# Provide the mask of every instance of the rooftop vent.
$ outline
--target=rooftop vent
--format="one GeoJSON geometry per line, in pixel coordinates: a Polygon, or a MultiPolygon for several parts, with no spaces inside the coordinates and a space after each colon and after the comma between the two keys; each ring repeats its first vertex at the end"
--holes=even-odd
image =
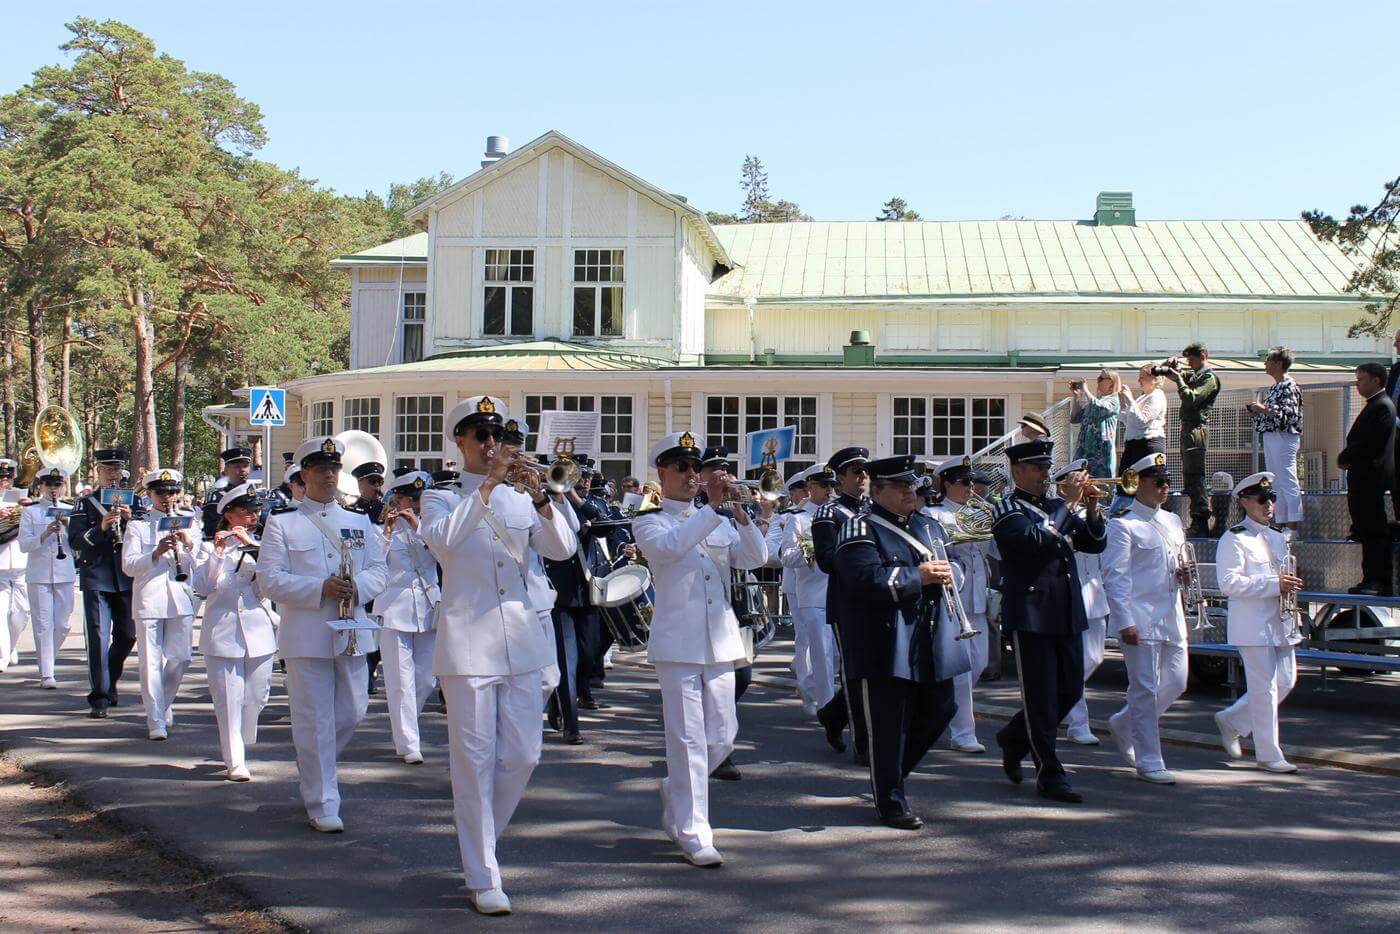
{"type": "Polygon", "coordinates": [[[847,366],[874,366],[876,362],[875,348],[871,342],[870,333],[865,330],[853,330],[850,335],[850,343],[843,348],[843,364],[847,366]]]}
{"type": "Polygon", "coordinates": [[[485,158],[481,161],[481,167],[486,168],[503,158],[508,153],[508,138],[503,136],[488,136],[486,142],[485,158]]]}
{"type": "Polygon", "coordinates": [[[1135,225],[1135,219],[1132,193],[1124,191],[1104,191],[1097,194],[1095,217],[1095,223],[1100,226],[1135,225]]]}

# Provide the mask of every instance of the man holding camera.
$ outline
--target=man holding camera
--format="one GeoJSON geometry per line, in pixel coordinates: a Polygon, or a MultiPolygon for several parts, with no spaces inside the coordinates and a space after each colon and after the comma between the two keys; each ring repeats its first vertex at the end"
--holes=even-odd
{"type": "Polygon", "coordinates": [[[1187,345],[1182,354],[1190,369],[1189,373],[1182,373],[1179,358],[1173,357],[1162,366],[1153,371],[1175,382],[1180,400],[1180,438],[1184,491],[1190,499],[1190,526],[1187,536],[1204,537],[1210,534],[1211,507],[1206,481],[1206,459],[1208,444],[1208,426],[1210,415],[1221,388],[1220,381],[1209,365],[1209,353],[1204,343],[1197,341],[1187,345]]]}

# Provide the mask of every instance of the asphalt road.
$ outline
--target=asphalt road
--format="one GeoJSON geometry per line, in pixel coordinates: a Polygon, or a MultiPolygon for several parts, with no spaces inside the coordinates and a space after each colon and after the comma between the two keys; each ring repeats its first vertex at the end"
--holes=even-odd
{"type": "Polygon", "coordinates": [[[911,798],[928,823],[917,835],[874,826],[865,773],[829,749],[786,690],[755,685],[741,703],[739,760],[745,779],[712,786],[712,817],[726,864],[715,871],[690,867],[659,830],[656,784],[663,770],[658,693],[648,670],[619,667],[599,697],[614,706],[585,720],[586,746],[566,747],[547,737],[544,759],[500,848],[506,886],[517,913],[505,922],[475,917],[464,894],[451,818],[443,716],[431,709],[424,719],[426,765],[410,767],[393,758],[381,696],[341,761],[344,835],[324,836],[309,830],[297,796],[285,696],[279,674],[258,745],[249,753],[254,782],[224,782],[200,659],[186,678],[169,743],[146,741],[134,677],[127,673],[123,704],[107,722],[86,719],[81,654],[72,642],[62,658],[60,691],[39,691],[30,660],[0,677],[0,742],[17,762],[61,777],[75,794],[122,822],[149,829],[170,846],[299,926],[354,931],[419,931],[445,925],[504,923],[520,928],[713,930],[746,926],[772,930],[831,930],[853,926],[1030,929],[1392,930],[1400,910],[1400,797],[1393,777],[1315,766],[1294,777],[1275,777],[1196,748],[1167,750],[1180,784],[1167,789],[1135,781],[1108,746],[1069,749],[1064,756],[1088,802],[1078,807],[1053,806],[1005,780],[995,759],[934,751],[911,781],[911,798]]]}

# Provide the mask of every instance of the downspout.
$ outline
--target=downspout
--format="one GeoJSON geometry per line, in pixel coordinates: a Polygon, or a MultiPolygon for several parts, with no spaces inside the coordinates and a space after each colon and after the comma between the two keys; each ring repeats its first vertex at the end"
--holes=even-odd
{"type": "Polygon", "coordinates": [[[664,379],[663,385],[665,408],[665,429],[667,434],[670,434],[673,430],[672,378],[668,374],[664,379]]]}
{"type": "Polygon", "coordinates": [[[751,296],[745,299],[745,305],[747,312],[750,343],[749,364],[755,364],[757,356],[756,347],[757,343],[756,336],[756,328],[755,315],[756,299],[751,296]]]}

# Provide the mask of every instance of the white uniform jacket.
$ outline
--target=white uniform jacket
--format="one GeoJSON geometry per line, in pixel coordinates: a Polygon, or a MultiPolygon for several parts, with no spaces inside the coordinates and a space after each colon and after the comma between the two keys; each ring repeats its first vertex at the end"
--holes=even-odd
{"type": "Polygon", "coordinates": [[[568,560],[577,550],[577,538],[564,515],[564,507],[554,503],[547,522],[527,496],[502,483],[491,492],[489,505],[480,498],[483,475],[463,474],[459,491],[431,490],[423,493],[423,538],[442,567],[442,601],[439,607],[433,671],[438,676],[497,676],[526,674],[555,663],[555,651],[540,624],[538,612],[551,606],[530,583],[531,549],[551,560],[568,560]],[[493,524],[507,535],[503,542],[493,524]]]}
{"type": "MultiPolygon", "coordinates": [[[[7,542],[0,544],[0,578],[19,578],[24,577],[28,562],[28,555],[21,546],[17,528],[16,535],[7,542]]],[[[66,530],[62,533],[66,536],[66,530]]]]}
{"type": "Polygon", "coordinates": [[[1102,575],[1110,612],[1109,630],[1113,635],[1130,626],[1137,626],[1140,641],[1185,645],[1187,640],[1184,610],[1176,575],[1179,564],[1179,551],[1185,539],[1182,523],[1174,513],[1164,509],[1151,509],[1135,501],[1124,515],[1108,520],[1107,545],[1102,555],[1102,575]]]}
{"type": "Polygon", "coordinates": [[[794,579],[796,592],[796,607],[826,609],[828,575],[813,561],[810,565],[804,556],[799,541],[799,536],[811,539],[812,519],[820,507],[808,500],[802,504],[800,512],[794,515],[788,524],[780,548],[780,558],[785,568],[791,571],[794,579]]]}
{"type": "Polygon", "coordinates": [[[286,511],[274,511],[267,520],[260,548],[257,581],[261,594],[276,604],[281,620],[278,636],[278,654],[284,658],[335,658],[336,633],[327,623],[339,616],[336,601],[322,597],[323,582],[340,571],[340,547],[330,542],[309,516],[314,515],[334,534],[342,534],[342,541],[348,541],[355,592],[355,618],[370,623],[364,605],[382,593],[388,575],[381,534],[365,514],[346,510],[337,503],[324,504],[305,498],[286,511]]]}
{"type": "Polygon", "coordinates": [[[782,564],[781,557],[781,548],[787,529],[796,513],[795,509],[793,512],[776,512],[771,516],[769,527],[764,537],[768,558],[765,566],[774,567],[782,567],[780,590],[792,600],[796,592],[796,580],[792,569],[782,564]]]}
{"type": "Polygon", "coordinates": [[[172,553],[154,557],[155,548],[168,533],[161,533],[156,525],[166,514],[152,508],[145,517],[128,522],[122,545],[122,569],[132,580],[131,612],[134,619],[162,619],[194,616],[195,606],[192,579],[201,542],[201,531],[197,516],[194,525],[185,530],[192,544],[188,548],[182,545],[178,556],[179,566],[186,576],[184,581],[175,580],[176,556],[172,553]]]}
{"type": "MultiPolygon", "coordinates": [[[[1075,557],[1086,613],[1086,617],[1090,620],[1106,618],[1109,614],[1109,604],[1103,581],[1102,568],[1102,555],[1075,551],[1075,557]]],[[[1075,509],[1076,514],[1084,515],[1084,509],[1075,509]]]]}
{"type": "Polygon", "coordinates": [[[436,623],[436,609],[441,600],[441,591],[438,584],[436,560],[418,532],[399,522],[388,540],[387,559],[388,574],[385,589],[376,599],[374,609],[385,629],[403,632],[425,632],[434,628],[436,623]]]}
{"type": "Polygon", "coordinates": [[[201,654],[223,658],[260,657],[275,654],[277,617],[265,604],[254,585],[258,561],[252,554],[243,554],[232,543],[222,556],[215,555],[212,544],[206,541],[201,548],[193,579],[195,592],[205,598],[199,645],[201,654]]]}
{"type": "Polygon", "coordinates": [[[753,522],[741,527],[716,513],[708,504],[696,510],[691,503],[665,499],[661,509],[637,517],[633,524],[634,537],[652,572],[656,599],[648,647],[650,661],[707,664],[735,662],[748,656],[728,594],[731,568],[747,570],[762,566],[768,558],[763,536],[753,522]]]}
{"type": "Polygon", "coordinates": [[[28,557],[25,566],[25,580],[30,583],[65,583],[75,581],[77,574],[71,550],[66,542],[66,528],[40,541],[41,536],[53,519],[45,514],[51,504],[46,500],[42,500],[22,508],[18,539],[19,547],[28,557]],[[65,556],[62,560],[56,556],[61,538],[65,556]]]}
{"type": "MultiPolygon", "coordinates": [[[[985,616],[988,610],[989,578],[988,558],[994,547],[994,542],[989,539],[985,541],[973,541],[946,545],[950,561],[963,576],[959,586],[959,596],[965,611],[971,615],[985,616]]],[[[958,532],[956,514],[961,507],[955,503],[946,501],[931,508],[926,514],[939,523],[950,537],[958,532]]]]}
{"type": "Polygon", "coordinates": [[[1229,597],[1228,606],[1227,639],[1230,643],[1239,646],[1282,646],[1300,641],[1297,637],[1291,641],[1281,614],[1281,597],[1278,586],[1280,561],[1287,551],[1287,541],[1281,532],[1247,518],[1242,524],[1233,527],[1222,536],[1217,547],[1216,564],[1218,588],[1229,597]]]}

